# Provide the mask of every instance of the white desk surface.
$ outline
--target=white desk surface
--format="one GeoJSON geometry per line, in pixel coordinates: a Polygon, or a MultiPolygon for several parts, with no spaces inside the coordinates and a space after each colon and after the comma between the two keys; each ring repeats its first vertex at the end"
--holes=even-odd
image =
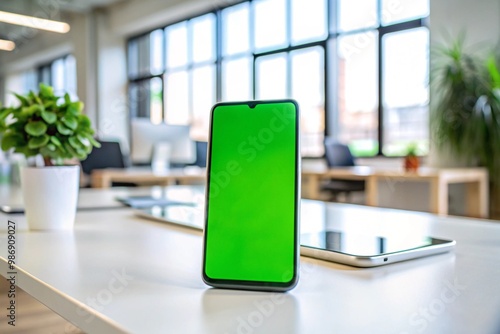
{"type": "MultiPolygon", "coordinates": [[[[8,270],[5,260],[7,252],[6,224],[8,219],[14,220],[18,228],[16,235],[17,283],[21,288],[88,333],[401,333],[500,333],[500,223],[478,220],[343,204],[325,204],[320,202],[302,201],[302,230],[314,230],[326,225],[342,229],[372,229],[386,233],[423,234],[458,240],[455,252],[369,269],[362,269],[301,257],[301,280],[293,291],[282,294],[212,289],[201,281],[202,234],[191,229],[136,218],[129,208],[78,212],[74,230],[67,232],[26,232],[24,215],[0,215],[2,231],[0,238],[0,273],[5,277],[8,270]]],[[[181,197],[190,192],[189,188],[180,187],[181,197]]]]}

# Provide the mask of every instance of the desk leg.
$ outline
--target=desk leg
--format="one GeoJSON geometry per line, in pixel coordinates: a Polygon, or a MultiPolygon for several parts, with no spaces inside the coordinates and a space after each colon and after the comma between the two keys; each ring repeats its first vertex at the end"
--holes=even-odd
{"type": "Polygon", "coordinates": [[[92,188],[110,188],[111,184],[111,179],[105,175],[100,174],[96,174],[92,173],[90,179],[92,188]]]}
{"type": "Polygon", "coordinates": [[[482,178],[476,182],[468,183],[466,185],[466,215],[468,216],[480,218],[488,218],[489,215],[488,210],[489,197],[488,192],[488,181],[482,178]]]}
{"type": "Polygon", "coordinates": [[[320,177],[315,175],[311,175],[306,177],[307,183],[307,198],[312,199],[320,199],[319,178],[320,177]]]}
{"type": "Polygon", "coordinates": [[[448,183],[444,182],[438,177],[431,179],[430,188],[430,210],[432,213],[439,214],[448,215],[448,183]]]}
{"type": "Polygon", "coordinates": [[[365,180],[366,196],[366,204],[370,206],[377,206],[379,205],[378,200],[378,178],[375,176],[370,176],[365,180]]]}

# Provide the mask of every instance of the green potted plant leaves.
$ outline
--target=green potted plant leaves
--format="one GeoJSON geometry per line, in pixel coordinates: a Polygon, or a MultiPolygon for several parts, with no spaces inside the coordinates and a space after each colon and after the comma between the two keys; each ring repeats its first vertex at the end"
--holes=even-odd
{"type": "Polygon", "coordinates": [[[440,48],[436,56],[433,74],[432,88],[435,98],[432,115],[433,138],[439,148],[447,148],[457,157],[465,159],[474,164],[487,167],[492,180],[499,181],[500,159],[500,73],[499,69],[500,55],[491,52],[485,57],[466,51],[464,47],[464,38],[460,37],[451,46],[440,48]]]}
{"type": "Polygon", "coordinates": [[[432,88],[434,94],[431,123],[434,141],[441,152],[447,150],[455,157],[474,165],[484,166],[488,169],[491,183],[491,210],[493,215],[500,215],[500,211],[496,212],[500,197],[500,66],[500,49],[492,50],[487,53],[480,51],[467,51],[464,46],[464,37],[462,36],[449,46],[439,48],[434,60],[432,88]]]}
{"type": "Polygon", "coordinates": [[[2,132],[1,147],[4,151],[12,150],[16,153],[22,154],[27,158],[39,155],[43,157],[45,167],[24,167],[21,171],[21,183],[26,215],[30,229],[67,229],[72,227],[76,210],[80,171],[78,165],[63,165],[66,160],[75,159],[83,160],[91,152],[93,147],[98,147],[99,143],[93,138],[94,133],[89,118],[82,113],[83,103],[79,101],[72,101],[67,93],[63,97],[55,95],[52,87],[40,83],[39,93],[31,92],[25,95],[15,94],[20,103],[18,107],[0,107],[0,131],[2,132]]]}

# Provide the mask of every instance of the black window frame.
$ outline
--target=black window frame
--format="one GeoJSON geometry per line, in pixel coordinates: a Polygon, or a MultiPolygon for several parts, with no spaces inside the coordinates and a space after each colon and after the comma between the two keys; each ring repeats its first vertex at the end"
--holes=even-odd
{"type": "MultiPolygon", "coordinates": [[[[377,0],[377,25],[369,28],[363,28],[345,32],[341,32],[336,29],[332,29],[336,24],[338,0],[325,0],[327,13],[326,24],[327,33],[325,39],[293,45],[291,41],[292,30],[291,23],[291,6],[292,0],[285,0],[287,8],[287,20],[286,31],[288,42],[286,47],[257,53],[252,45],[248,54],[253,58],[252,67],[252,94],[255,99],[256,92],[256,74],[255,61],[260,57],[281,53],[289,54],[293,51],[318,46],[324,50],[324,137],[335,136],[336,119],[339,113],[336,103],[337,85],[328,72],[337,74],[337,58],[338,52],[336,45],[339,37],[369,31],[377,32],[378,62],[378,81],[378,104],[377,111],[378,126],[377,130],[378,151],[375,157],[383,156],[384,136],[383,75],[383,37],[388,34],[423,27],[429,29],[429,15],[401,22],[383,25],[381,18],[382,10],[381,6],[382,0],[377,0]],[[335,54],[331,54],[331,42],[334,46],[335,54]],[[328,92],[334,92],[333,96],[328,92]]],[[[254,38],[252,2],[259,0],[235,1],[228,6],[221,6],[208,11],[189,16],[166,25],[128,38],[127,43],[127,51],[131,42],[137,39],[148,35],[155,30],[162,29],[165,42],[165,29],[170,26],[211,13],[215,15],[215,50],[216,54],[215,63],[215,95],[216,101],[220,101],[222,97],[222,64],[223,60],[234,56],[224,56],[222,50],[222,10],[245,3],[249,3],[250,13],[249,28],[251,45],[254,38]]],[[[167,71],[165,63],[162,74],[140,75],[130,75],[129,66],[129,53],[127,52],[127,73],[129,87],[139,82],[157,77],[161,78],[163,87],[165,87],[164,76],[167,71]]],[[[165,107],[164,94],[162,94],[162,117],[165,117],[165,107]]],[[[163,42],[163,55],[166,56],[166,43],[163,42]]],[[[291,74],[290,66],[287,67],[287,76],[291,74]]],[[[191,79],[189,83],[189,90],[193,90],[191,79]]],[[[315,156],[310,158],[320,158],[324,156],[315,156]]],[[[373,156],[358,156],[361,158],[365,157],[369,158],[373,156]]],[[[129,113],[131,118],[134,117],[133,113],[129,113]]]]}

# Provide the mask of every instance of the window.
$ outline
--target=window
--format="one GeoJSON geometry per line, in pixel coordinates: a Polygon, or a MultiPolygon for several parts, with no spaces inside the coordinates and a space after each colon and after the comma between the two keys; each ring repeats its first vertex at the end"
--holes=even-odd
{"type": "Polygon", "coordinates": [[[37,83],[44,83],[52,86],[56,95],[62,95],[67,92],[72,98],[76,98],[76,61],[73,55],[68,55],[57,59],[47,64],[38,67],[37,72],[37,83]]]}
{"type": "Polygon", "coordinates": [[[424,20],[429,16],[429,0],[254,0],[244,2],[176,23],[130,39],[128,43],[129,98],[132,117],[147,117],[154,123],[191,124],[193,139],[207,140],[210,108],[217,101],[294,98],[300,103],[302,156],[319,157],[324,154],[323,143],[325,134],[349,145],[355,156],[402,155],[409,142],[418,142],[424,149],[428,143],[428,102],[429,32],[424,20]]]}

